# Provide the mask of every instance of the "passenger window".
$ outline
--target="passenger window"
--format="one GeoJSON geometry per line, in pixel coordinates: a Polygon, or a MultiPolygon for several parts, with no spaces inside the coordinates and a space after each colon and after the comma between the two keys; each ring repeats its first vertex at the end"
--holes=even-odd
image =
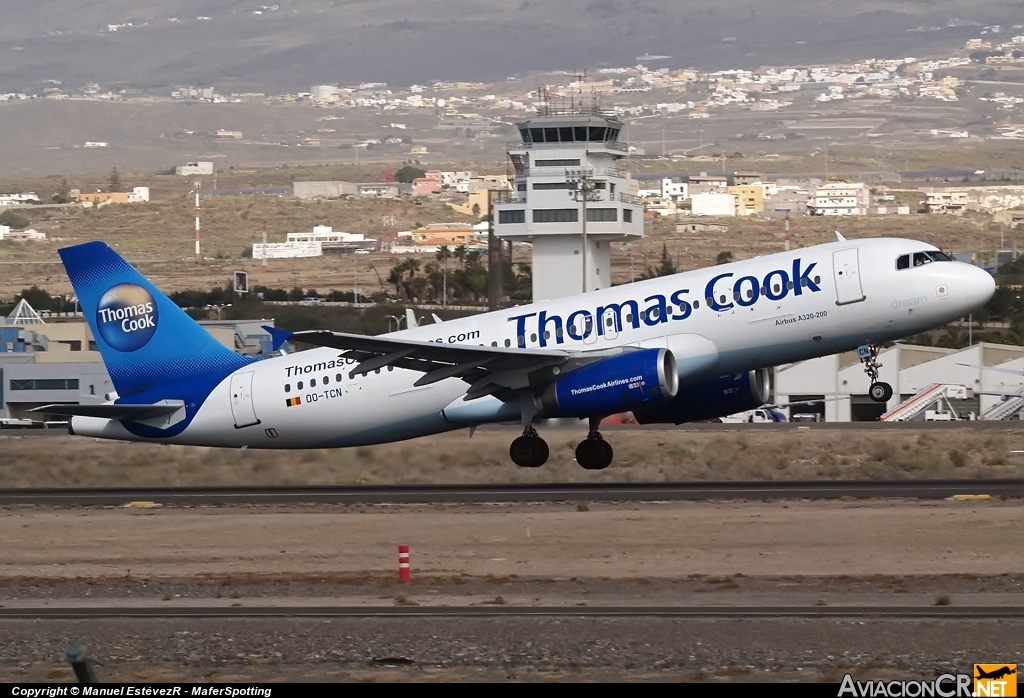
{"type": "Polygon", "coordinates": [[[329,384],[329,378],[328,376],[324,376],[322,380],[322,383],[325,385],[329,384]]]}
{"type": "Polygon", "coordinates": [[[504,346],[507,347],[505,348],[510,347],[510,343],[511,343],[509,339],[505,339],[504,342],[504,346]]]}
{"type": "Polygon", "coordinates": [[[924,252],[919,252],[913,254],[913,263],[915,267],[922,266],[931,263],[931,258],[924,252]]]}
{"type": "Polygon", "coordinates": [[[335,380],[340,383],[342,380],[342,373],[341,375],[340,373],[336,375],[335,380]]]}
{"type": "Polygon", "coordinates": [[[897,270],[907,269],[910,265],[910,255],[903,255],[897,258],[896,266],[897,270]]]}
{"type": "Polygon", "coordinates": [[[537,336],[535,333],[531,333],[530,338],[531,343],[533,343],[537,341],[537,336]]]}
{"type": "Polygon", "coordinates": [[[303,389],[303,385],[304,385],[302,381],[299,381],[297,384],[297,389],[301,391],[303,389]]]}
{"type": "Polygon", "coordinates": [[[315,387],[316,385],[316,380],[315,378],[310,380],[310,387],[315,387]]]}
{"type": "MultiPolygon", "coordinates": [[[[696,301],[696,299],[693,303],[693,308],[695,309],[699,308],[699,301],[696,301]]],[[[682,310],[683,306],[681,304],[680,309],[681,307],[681,312],[685,312],[686,311],[682,310]]]]}
{"type": "Polygon", "coordinates": [[[289,384],[285,384],[284,388],[285,392],[291,392],[291,385],[289,384]]]}

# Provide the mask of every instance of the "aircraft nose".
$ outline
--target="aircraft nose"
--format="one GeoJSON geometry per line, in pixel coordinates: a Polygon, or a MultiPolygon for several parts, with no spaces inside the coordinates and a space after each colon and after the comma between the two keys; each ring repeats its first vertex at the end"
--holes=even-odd
{"type": "Polygon", "coordinates": [[[964,290],[967,302],[972,312],[978,310],[987,303],[994,293],[996,286],[993,276],[984,270],[973,266],[967,265],[963,278],[964,290]]]}

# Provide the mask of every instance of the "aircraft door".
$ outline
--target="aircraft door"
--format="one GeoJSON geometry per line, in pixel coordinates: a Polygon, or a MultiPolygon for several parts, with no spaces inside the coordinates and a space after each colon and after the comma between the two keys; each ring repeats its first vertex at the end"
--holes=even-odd
{"type": "Polygon", "coordinates": [[[252,388],[254,372],[237,373],[231,376],[230,387],[231,407],[235,428],[241,428],[261,423],[260,420],[256,417],[252,398],[252,388]]]}
{"type": "Polygon", "coordinates": [[[617,338],[618,330],[616,319],[616,312],[612,309],[605,309],[599,321],[603,336],[607,340],[613,340],[617,338]]]}
{"type": "Polygon", "coordinates": [[[833,256],[834,276],[837,298],[836,305],[845,305],[860,302],[866,300],[862,289],[859,271],[859,260],[857,247],[835,252],[833,256]]]}

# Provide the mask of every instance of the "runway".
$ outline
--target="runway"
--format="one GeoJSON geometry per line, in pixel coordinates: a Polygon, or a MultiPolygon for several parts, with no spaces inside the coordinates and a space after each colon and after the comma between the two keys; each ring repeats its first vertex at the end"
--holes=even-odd
{"type": "Polygon", "coordinates": [[[87,506],[122,506],[133,503],[180,505],[275,504],[368,504],[531,502],[577,501],[599,502],[746,499],[858,499],[881,498],[942,499],[961,496],[972,497],[1024,498],[1024,479],[945,479],[941,480],[883,480],[728,482],[612,483],[594,483],[431,485],[392,485],[206,487],[96,488],[29,488],[0,490],[0,505],[87,506]]]}
{"type": "Polygon", "coordinates": [[[473,606],[158,606],[141,607],[118,606],[42,607],[0,608],[0,620],[17,619],[180,618],[419,618],[543,617],[564,618],[598,617],[613,618],[771,618],[846,619],[850,618],[897,619],[1024,619],[1024,606],[812,606],[574,606],[529,606],[477,605],[473,606]]]}

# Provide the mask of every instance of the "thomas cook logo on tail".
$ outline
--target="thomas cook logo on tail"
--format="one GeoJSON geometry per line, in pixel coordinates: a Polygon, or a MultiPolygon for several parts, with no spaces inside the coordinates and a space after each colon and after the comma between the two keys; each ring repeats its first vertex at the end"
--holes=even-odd
{"type": "Polygon", "coordinates": [[[155,300],[146,288],[130,283],[124,283],[112,287],[103,294],[97,307],[96,322],[99,333],[109,346],[121,352],[133,352],[145,346],[156,332],[159,314],[155,300]]]}

